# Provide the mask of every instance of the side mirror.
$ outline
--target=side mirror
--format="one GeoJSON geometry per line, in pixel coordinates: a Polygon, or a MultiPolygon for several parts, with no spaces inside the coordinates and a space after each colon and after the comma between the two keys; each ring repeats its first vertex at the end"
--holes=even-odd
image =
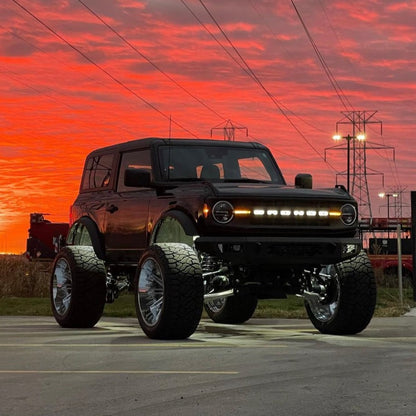
{"type": "Polygon", "coordinates": [[[151,174],[148,170],[144,169],[130,168],[125,169],[124,182],[125,187],[151,187],[151,174]]]}
{"type": "Polygon", "coordinates": [[[310,174],[304,173],[300,173],[296,175],[295,180],[295,187],[299,188],[312,189],[312,175],[310,174]]]}

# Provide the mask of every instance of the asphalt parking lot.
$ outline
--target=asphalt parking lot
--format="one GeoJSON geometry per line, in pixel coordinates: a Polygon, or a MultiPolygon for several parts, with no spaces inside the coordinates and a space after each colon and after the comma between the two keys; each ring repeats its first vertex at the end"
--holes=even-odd
{"type": "Polygon", "coordinates": [[[317,415],[416,415],[416,312],[400,318],[374,318],[368,328],[359,335],[346,337],[323,335],[317,332],[307,320],[278,320],[254,319],[243,325],[217,325],[208,320],[202,320],[197,331],[190,339],[182,341],[157,341],[148,339],[139,328],[136,319],[103,318],[95,328],[82,330],[60,328],[51,317],[0,317],[0,414],[9,416],[88,415],[317,415]]]}

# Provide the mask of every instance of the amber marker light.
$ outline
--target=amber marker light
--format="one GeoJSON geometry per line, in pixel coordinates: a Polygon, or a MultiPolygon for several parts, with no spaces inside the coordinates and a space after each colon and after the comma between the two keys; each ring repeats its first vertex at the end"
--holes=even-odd
{"type": "Polygon", "coordinates": [[[330,211],[329,214],[330,217],[339,217],[341,216],[341,212],[339,211],[330,211]]]}
{"type": "Polygon", "coordinates": [[[209,213],[209,208],[207,204],[204,204],[203,209],[203,214],[204,218],[207,218],[209,213]]]}
{"type": "Polygon", "coordinates": [[[234,211],[234,215],[237,216],[244,216],[249,215],[251,214],[251,210],[247,209],[235,209],[234,211]]]}

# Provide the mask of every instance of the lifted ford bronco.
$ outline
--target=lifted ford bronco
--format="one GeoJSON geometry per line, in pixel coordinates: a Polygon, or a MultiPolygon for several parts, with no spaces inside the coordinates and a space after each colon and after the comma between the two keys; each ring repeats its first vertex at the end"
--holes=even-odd
{"type": "Polygon", "coordinates": [[[218,323],[238,324],[247,321],[255,311],[258,298],[285,298],[288,293],[304,297],[307,313],[314,326],[324,334],[353,334],[362,331],[371,319],[375,308],[376,290],[373,271],[357,234],[357,204],[341,185],[331,189],[313,189],[310,175],[298,174],[294,187],[287,185],[270,151],[259,143],[203,140],[147,138],[98,149],[87,156],[78,197],[71,208],[71,222],[66,244],[55,257],[50,288],[53,313],[58,323],[65,327],[92,327],[100,319],[105,303],[114,301],[122,289],[134,289],[137,316],[143,330],[150,338],[177,339],[189,337],[196,330],[204,306],[210,318],[218,323]]]}

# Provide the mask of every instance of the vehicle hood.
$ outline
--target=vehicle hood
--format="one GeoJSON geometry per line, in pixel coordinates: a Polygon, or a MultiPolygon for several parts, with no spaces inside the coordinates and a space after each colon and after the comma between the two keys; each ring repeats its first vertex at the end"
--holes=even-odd
{"type": "Polygon", "coordinates": [[[241,198],[248,197],[260,198],[297,199],[344,199],[351,200],[352,198],[343,188],[321,188],[311,189],[297,188],[284,185],[253,183],[232,183],[212,183],[212,189],[217,197],[241,198]]]}

